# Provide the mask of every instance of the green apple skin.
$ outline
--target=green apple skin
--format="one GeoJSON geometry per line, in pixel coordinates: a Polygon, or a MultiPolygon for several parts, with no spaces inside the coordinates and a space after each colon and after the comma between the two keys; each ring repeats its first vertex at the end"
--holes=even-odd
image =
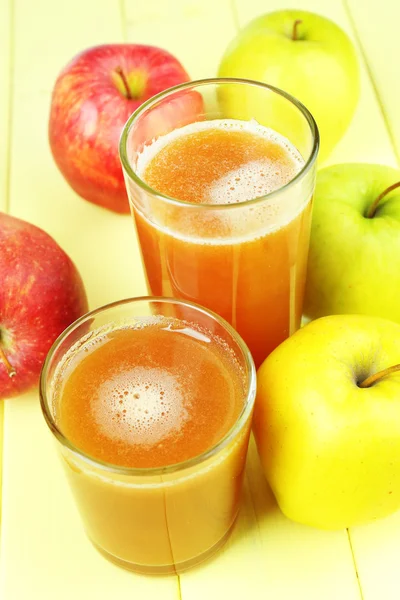
{"type": "MultiPolygon", "coordinates": [[[[242,29],[228,47],[221,61],[218,73],[220,77],[235,77],[257,80],[277,87],[289,93],[302,102],[312,113],[318,125],[321,140],[320,153],[320,160],[324,160],[345,132],[352,118],[358,101],[360,88],[358,63],[354,48],[348,36],[334,23],[326,18],[310,12],[297,10],[287,10],[269,13],[254,20],[242,29]],[[298,26],[298,40],[292,40],[293,26],[296,20],[302,21],[298,26]]],[[[232,94],[224,102],[230,105],[231,112],[243,106],[243,98],[232,94]]],[[[260,98],[260,114],[267,109],[260,98]]],[[[249,114],[242,117],[259,119],[257,114],[249,114]]]]}
{"type": "Polygon", "coordinates": [[[267,479],[282,511],[289,519],[322,529],[339,529],[371,521],[388,515],[400,508],[400,372],[395,373],[380,380],[371,387],[362,389],[357,385],[370,375],[400,362],[400,325],[375,317],[360,315],[333,315],[311,322],[288,339],[269,355],[258,371],[258,388],[254,418],[254,431],[258,450],[267,479]]]}
{"type": "Polygon", "coordinates": [[[326,168],[318,172],[314,201],[304,307],[304,314],[310,319],[331,314],[370,314],[400,323],[400,190],[395,190],[381,200],[373,218],[366,217],[369,208],[380,193],[392,184],[400,180],[400,171],[382,165],[362,164],[344,164],[326,168]]]}

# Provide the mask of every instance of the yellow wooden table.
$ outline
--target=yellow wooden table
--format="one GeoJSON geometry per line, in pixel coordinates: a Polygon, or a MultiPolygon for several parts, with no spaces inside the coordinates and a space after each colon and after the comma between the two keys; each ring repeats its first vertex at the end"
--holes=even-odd
{"type": "MultiPolygon", "coordinates": [[[[37,391],[4,403],[2,513],[0,565],[0,599],[5,600],[70,600],[123,598],[173,600],[261,599],[272,600],[400,600],[400,513],[378,523],[346,531],[322,532],[288,522],[279,512],[262,475],[253,445],[250,452],[243,506],[234,534],[222,552],[212,561],[179,577],[149,578],[128,573],[106,562],[87,541],[39,408],[37,391]]],[[[109,213],[79,199],[65,183],[52,161],[47,140],[47,125],[51,88],[61,67],[77,52],[93,44],[128,41],[160,45],[177,55],[194,79],[214,75],[222,52],[239,27],[262,12],[299,4],[280,0],[68,0],[0,0],[0,208],[32,222],[47,230],[74,259],[85,281],[91,308],[124,297],[146,293],[131,219],[109,213]]],[[[398,69],[400,6],[396,0],[303,0],[300,7],[327,15],[343,27],[356,43],[362,68],[362,96],[354,122],[328,162],[366,161],[397,165],[400,154],[400,81],[398,69]]]]}

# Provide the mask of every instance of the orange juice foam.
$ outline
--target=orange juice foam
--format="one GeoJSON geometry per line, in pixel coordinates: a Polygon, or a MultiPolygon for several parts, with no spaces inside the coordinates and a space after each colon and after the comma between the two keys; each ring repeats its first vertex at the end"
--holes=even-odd
{"type": "Polygon", "coordinates": [[[247,201],[270,193],[291,181],[302,168],[304,161],[295,147],[285,138],[273,130],[263,127],[255,121],[242,121],[227,119],[194,123],[171,132],[159,138],[145,148],[138,158],[137,173],[154,189],[173,198],[190,202],[212,204],[229,204],[247,201]]]}
{"type": "Polygon", "coordinates": [[[129,467],[157,467],[178,463],[203,453],[223,438],[235,422],[244,405],[244,385],[242,372],[228,347],[216,338],[194,326],[175,319],[153,318],[145,327],[116,329],[81,348],[69,365],[58,401],[57,421],[61,430],[77,447],[93,457],[112,464],[129,467]]]}

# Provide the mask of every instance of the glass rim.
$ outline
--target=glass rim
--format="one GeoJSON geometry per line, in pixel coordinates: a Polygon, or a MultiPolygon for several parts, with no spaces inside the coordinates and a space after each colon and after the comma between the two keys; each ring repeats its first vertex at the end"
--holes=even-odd
{"type": "Polygon", "coordinates": [[[256,371],[254,361],[247,345],[233,327],[224,319],[212,311],[192,302],[163,296],[141,296],[127,298],[104,305],[86,313],[69,325],[56,339],[48,352],[41,371],[39,385],[39,393],[41,409],[48,427],[57,440],[63,446],[88,465],[108,473],[128,476],[151,477],[184,471],[190,468],[205,462],[229,445],[249,417],[254,406],[256,391],[256,371]],[[62,432],[57,425],[48,401],[47,382],[49,367],[56,351],[72,331],[98,314],[123,305],[141,303],[139,302],[174,304],[191,308],[214,320],[222,326],[234,340],[243,354],[248,380],[243,407],[235,422],[225,435],[215,444],[200,454],[186,460],[169,465],[158,467],[127,467],[121,466],[94,458],[73,444],[62,432]]]}
{"type": "Polygon", "coordinates": [[[316,161],[320,144],[319,130],[315,120],[311,113],[304,104],[286,91],[266,83],[254,80],[241,78],[220,78],[216,77],[189,81],[169,88],[153,96],[138,107],[128,119],[123,128],[119,143],[119,154],[121,163],[125,172],[141,189],[164,202],[173,206],[199,210],[232,210],[246,206],[250,206],[275,197],[285,191],[305,177],[316,161]],[[253,199],[230,204],[216,204],[194,203],[177,199],[155,190],[136,174],[130,163],[127,152],[127,144],[130,132],[138,117],[164,98],[186,89],[218,84],[229,84],[248,85],[264,89],[277,94],[284,98],[297,108],[305,118],[309,126],[313,141],[311,152],[300,171],[286,184],[273,191],[253,199]]]}

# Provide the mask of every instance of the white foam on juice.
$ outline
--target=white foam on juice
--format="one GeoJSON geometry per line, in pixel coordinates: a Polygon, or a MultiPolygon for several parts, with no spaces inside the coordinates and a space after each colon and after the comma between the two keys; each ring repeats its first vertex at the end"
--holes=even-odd
{"type": "Polygon", "coordinates": [[[111,379],[102,384],[99,388],[96,399],[92,405],[93,416],[102,432],[112,439],[142,445],[159,443],[165,438],[173,434],[177,434],[189,416],[182,386],[175,376],[162,369],[138,366],[126,373],[117,374],[111,379]]]}
{"type": "Polygon", "coordinates": [[[282,187],[296,175],[297,171],[294,170],[292,161],[279,164],[278,168],[276,162],[265,160],[252,161],[237,169],[228,173],[213,184],[209,191],[211,204],[229,204],[242,202],[262,196],[266,195],[282,187]]]}

